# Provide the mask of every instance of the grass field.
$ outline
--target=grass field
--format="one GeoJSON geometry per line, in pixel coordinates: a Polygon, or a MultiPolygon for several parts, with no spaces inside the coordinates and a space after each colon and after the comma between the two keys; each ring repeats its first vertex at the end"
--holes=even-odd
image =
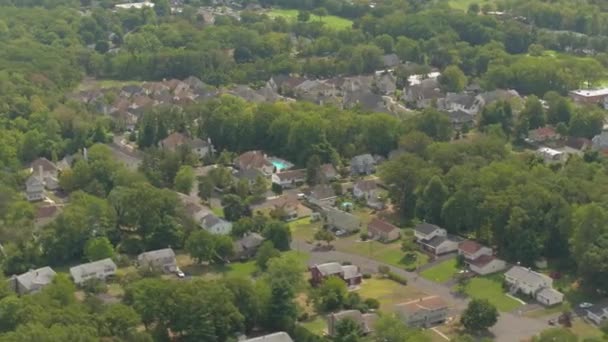
{"type": "Polygon", "coordinates": [[[321,222],[311,222],[309,218],[303,218],[288,223],[291,230],[292,235],[295,239],[308,241],[312,241],[315,233],[321,226],[321,222]]]}
{"type": "Polygon", "coordinates": [[[430,268],[422,272],[421,271],[421,276],[429,280],[439,283],[444,283],[453,278],[457,274],[458,270],[456,259],[449,259],[430,268]]]}
{"type": "Polygon", "coordinates": [[[484,4],[489,3],[493,3],[493,1],[489,0],[449,0],[449,3],[450,7],[461,10],[466,11],[467,11],[470,5],[474,3],[477,3],[481,8],[484,4]]]}
{"type": "MultiPolygon", "coordinates": [[[[319,21],[324,23],[328,27],[336,29],[340,29],[351,28],[353,23],[351,20],[331,15],[326,16],[322,18],[311,14],[310,21],[319,21]]],[[[284,17],[291,20],[297,20],[298,10],[278,9],[272,9],[267,13],[272,17],[284,17]]]]}
{"type": "Polygon", "coordinates": [[[416,251],[416,259],[409,259],[405,258],[405,254],[401,249],[401,244],[398,242],[394,242],[386,244],[376,241],[371,241],[361,242],[359,235],[355,235],[345,238],[340,238],[333,242],[337,250],[349,253],[356,254],[374,259],[381,262],[392,265],[396,267],[403,268],[418,267],[428,263],[429,257],[425,254],[416,251]]]}
{"type": "Polygon", "coordinates": [[[374,278],[369,279],[365,279],[361,287],[357,292],[363,299],[370,298],[376,298],[380,303],[380,310],[388,312],[393,312],[395,304],[401,303],[425,296],[426,294],[415,289],[409,286],[405,286],[388,279],[374,278]]]}
{"type": "Polygon", "coordinates": [[[486,299],[491,303],[496,306],[499,311],[506,312],[512,311],[523,305],[520,302],[508,297],[504,292],[502,288],[501,275],[485,277],[478,277],[471,279],[466,288],[466,292],[470,297],[478,299],[486,299]]]}

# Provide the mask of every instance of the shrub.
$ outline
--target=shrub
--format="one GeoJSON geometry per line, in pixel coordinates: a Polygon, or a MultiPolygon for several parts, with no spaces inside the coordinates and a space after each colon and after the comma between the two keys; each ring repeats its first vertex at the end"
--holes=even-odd
{"type": "Polygon", "coordinates": [[[407,285],[407,279],[391,271],[390,270],[387,274],[388,278],[403,285],[407,285]]]}
{"type": "Polygon", "coordinates": [[[360,239],[363,241],[367,241],[369,237],[369,236],[366,232],[362,232],[360,235],[360,239]]]}
{"type": "Polygon", "coordinates": [[[388,266],[384,265],[380,265],[379,267],[378,265],[378,272],[381,274],[385,275],[389,273],[390,272],[390,268],[388,266]]]}
{"type": "Polygon", "coordinates": [[[364,302],[366,306],[370,309],[377,310],[380,306],[380,304],[378,300],[374,298],[366,298],[364,302]]]}
{"type": "Polygon", "coordinates": [[[364,273],[362,276],[363,279],[371,279],[372,275],[368,273],[364,273]]]}
{"type": "Polygon", "coordinates": [[[301,322],[306,321],[309,319],[309,314],[307,312],[303,312],[303,313],[299,315],[298,320],[299,321],[301,322]]]}
{"type": "Polygon", "coordinates": [[[99,279],[93,278],[88,280],[87,280],[82,284],[82,288],[85,293],[92,294],[98,294],[107,292],[107,287],[106,283],[99,279]]]}

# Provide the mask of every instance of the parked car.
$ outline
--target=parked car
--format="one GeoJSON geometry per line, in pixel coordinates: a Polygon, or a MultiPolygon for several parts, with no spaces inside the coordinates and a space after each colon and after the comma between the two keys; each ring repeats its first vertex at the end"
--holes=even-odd
{"type": "Polygon", "coordinates": [[[586,302],[584,302],[579,304],[579,307],[584,309],[589,308],[593,306],[593,304],[586,302]]]}
{"type": "Polygon", "coordinates": [[[185,278],[185,274],[181,269],[177,268],[176,270],[176,274],[178,278],[185,278]]]}

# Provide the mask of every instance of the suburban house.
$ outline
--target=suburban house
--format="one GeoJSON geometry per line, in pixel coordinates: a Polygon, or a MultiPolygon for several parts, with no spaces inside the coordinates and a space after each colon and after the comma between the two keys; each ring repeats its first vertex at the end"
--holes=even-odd
{"type": "Polygon", "coordinates": [[[59,174],[57,166],[46,158],[39,158],[35,160],[30,164],[30,172],[37,172],[45,178],[50,177],[57,179],[59,174]]]}
{"type": "Polygon", "coordinates": [[[263,209],[269,209],[276,214],[281,213],[280,218],[286,221],[289,221],[305,217],[309,217],[312,213],[311,209],[303,205],[298,199],[297,195],[287,194],[274,198],[270,199],[265,202],[258,208],[263,209]]]}
{"type": "Polygon", "coordinates": [[[602,325],[604,323],[608,320],[608,301],[603,301],[593,305],[591,308],[586,309],[587,314],[586,317],[593,322],[598,325],[602,325]]]}
{"type": "Polygon", "coordinates": [[[447,115],[454,130],[461,130],[466,127],[470,127],[474,126],[475,120],[476,118],[474,114],[470,114],[460,109],[455,110],[451,110],[444,113],[447,115]]]}
{"type": "Polygon", "coordinates": [[[116,274],[117,266],[110,258],[104,259],[71,267],[69,271],[74,281],[77,285],[81,285],[88,280],[93,279],[97,279],[105,281],[107,278],[116,274]]]}
{"type": "Polygon", "coordinates": [[[405,324],[411,327],[420,327],[427,328],[445,322],[448,315],[448,307],[445,301],[441,297],[435,296],[430,296],[395,305],[396,312],[397,314],[405,324]]]}
{"type": "Polygon", "coordinates": [[[267,178],[269,176],[268,175],[257,169],[245,169],[247,170],[243,170],[233,171],[233,175],[239,180],[245,180],[250,186],[254,184],[258,178],[259,177],[267,178]]]}
{"type": "Polygon", "coordinates": [[[464,256],[465,261],[475,260],[483,255],[489,255],[489,256],[493,255],[493,250],[490,248],[482,245],[475,241],[471,240],[465,240],[459,244],[458,250],[458,254],[464,256]]]}
{"type": "Polygon", "coordinates": [[[476,105],[474,96],[466,93],[447,93],[445,97],[438,100],[437,103],[437,109],[449,112],[452,111],[460,111],[464,112],[470,116],[474,116],[478,113],[480,108],[476,105]]]}
{"type": "Polygon", "coordinates": [[[262,244],[264,240],[262,236],[256,233],[251,233],[238,240],[233,243],[233,247],[234,251],[233,260],[243,260],[248,259],[254,256],[259,248],[262,244]]]}
{"type": "Polygon", "coordinates": [[[437,78],[427,78],[429,79],[424,79],[415,84],[411,84],[410,86],[405,88],[404,93],[404,98],[405,102],[410,104],[417,108],[426,108],[431,107],[433,101],[443,97],[441,92],[439,83],[437,78]]]}
{"type": "Polygon", "coordinates": [[[272,183],[276,184],[284,188],[292,188],[306,181],[306,169],[298,169],[296,170],[291,170],[272,174],[272,183]]]}
{"type": "Polygon", "coordinates": [[[556,132],[554,128],[547,126],[528,131],[528,141],[534,143],[543,143],[548,142],[555,141],[560,139],[560,135],[556,132]]]}
{"type": "Polygon", "coordinates": [[[382,61],[384,68],[393,68],[401,64],[401,62],[399,58],[395,53],[390,53],[392,54],[387,54],[382,56],[382,61]]]}
{"type": "Polygon", "coordinates": [[[202,227],[202,221],[204,217],[212,213],[211,209],[207,207],[201,205],[197,203],[188,202],[182,198],[184,197],[180,196],[184,204],[186,211],[198,225],[202,227]]]}
{"type": "Polygon", "coordinates": [[[378,315],[374,313],[367,313],[363,314],[358,310],[345,310],[338,312],[329,314],[327,317],[327,331],[328,335],[332,337],[336,335],[336,326],[338,322],[345,319],[349,319],[355,322],[359,327],[362,333],[366,335],[374,331],[374,326],[377,319],[378,319],[378,315]]]}
{"type": "Polygon", "coordinates": [[[27,200],[31,202],[43,200],[45,196],[44,190],[45,186],[44,180],[37,175],[31,175],[26,181],[26,194],[27,200]]]}
{"type": "Polygon", "coordinates": [[[535,151],[535,154],[541,158],[542,158],[545,163],[559,163],[564,162],[568,159],[568,155],[567,153],[550,148],[546,147],[542,147],[535,151]]]}
{"type": "Polygon", "coordinates": [[[361,180],[356,182],[353,188],[353,194],[355,198],[365,200],[366,204],[370,207],[376,209],[384,209],[384,203],[380,200],[377,185],[375,180],[361,180]]]}
{"type": "Polygon", "coordinates": [[[333,189],[331,185],[325,184],[318,184],[309,190],[306,199],[311,203],[317,205],[321,207],[330,206],[334,206],[337,196],[333,189]]]}
{"type": "Polygon", "coordinates": [[[468,265],[470,270],[481,275],[485,275],[504,270],[506,267],[506,262],[493,256],[493,250],[490,248],[482,245],[472,240],[465,240],[459,244],[458,253],[464,257],[464,261],[468,265]]]}
{"type": "Polygon", "coordinates": [[[210,213],[203,217],[201,221],[201,226],[207,231],[212,234],[217,235],[228,235],[232,230],[232,223],[218,217],[212,213],[210,213]]]}
{"type": "Polygon", "coordinates": [[[415,227],[414,231],[417,242],[421,245],[421,248],[435,255],[440,255],[457,251],[460,243],[462,239],[456,236],[448,235],[446,230],[434,225],[426,223],[422,223],[415,227]]]}
{"type": "Polygon", "coordinates": [[[154,270],[160,270],[166,273],[174,273],[177,269],[177,265],[174,251],[170,248],[166,248],[157,250],[145,252],[140,254],[137,259],[138,261],[139,267],[143,267],[154,270]]]}
{"type": "Polygon", "coordinates": [[[351,175],[369,175],[375,172],[376,168],[376,162],[371,154],[362,154],[364,155],[359,155],[352,158],[350,163],[350,167],[351,175]]]}
{"type": "Polygon", "coordinates": [[[585,90],[581,89],[577,90],[573,90],[569,92],[569,96],[573,99],[574,102],[586,104],[595,104],[602,105],[606,109],[608,109],[608,88],[604,88],[600,89],[589,89],[585,90]]]}
{"type": "Polygon", "coordinates": [[[213,152],[213,147],[209,141],[205,141],[199,138],[191,138],[182,133],[178,132],[173,132],[167,137],[159,142],[160,147],[171,151],[175,151],[178,147],[183,145],[188,146],[197,157],[202,158],[213,152]]]}
{"type": "Polygon", "coordinates": [[[335,180],[339,178],[339,174],[335,168],[332,164],[325,164],[321,165],[321,174],[324,180],[329,182],[335,180]]]}
{"type": "Polygon", "coordinates": [[[326,223],[331,229],[340,230],[344,232],[350,234],[355,233],[361,229],[362,225],[361,220],[356,216],[352,214],[333,208],[324,208],[326,216],[326,223]]]}
{"type": "Polygon", "coordinates": [[[277,332],[271,334],[245,340],[241,342],[294,342],[291,338],[287,333],[283,332],[277,332]]]}
{"type": "Polygon", "coordinates": [[[61,212],[61,206],[55,205],[47,205],[38,207],[35,214],[34,223],[35,227],[39,228],[44,226],[53,221],[61,212]]]}
{"type": "Polygon", "coordinates": [[[37,292],[51,283],[56,274],[52,268],[47,266],[35,270],[31,270],[23,274],[11,276],[7,281],[11,289],[18,295],[23,295],[37,292]]]}
{"type": "Polygon", "coordinates": [[[496,89],[491,91],[485,92],[477,95],[474,105],[482,108],[488,105],[497,101],[509,101],[513,99],[521,99],[521,97],[517,91],[515,90],[496,89]]]}
{"type": "Polygon", "coordinates": [[[368,225],[368,234],[372,239],[376,239],[383,242],[388,242],[396,240],[400,238],[401,234],[401,230],[397,227],[390,223],[385,221],[378,218],[373,218],[368,225]]]}
{"type": "Polygon", "coordinates": [[[333,276],[338,277],[346,282],[349,287],[359,285],[362,281],[362,275],[360,272],[358,267],[354,265],[342,265],[336,262],[331,262],[318,265],[310,266],[311,279],[311,283],[315,286],[321,283],[329,277],[333,276]]]}
{"type": "Polygon", "coordinates": [[[513,294],[519,292],[533,297],[542,304],[547,305],[553,305],[561,303],[563,300],[564,295],[558,291],[552,288],[553,280],[549,277],[545,275],[520,266],[513,266],[510,270],[505,273],[505,280],[510,288],[509,292],[513,294]]]}
{"type": "Polygon", "coordinates": [[[608,149],[608,130],[604,130],[599,134],[593,137],[592,140],[592,145],[593,149],[601,151],[604,150],[608,149]]]}
{"type": "Polygon", "coordinates": [[[234,164],[237,169],[243,171],[252,169],[261,171],[264,175],[269,176],[274,172],[275,167],[265,154],[261,151],[249,151],[242,154],[235,159],[234,164]]]}

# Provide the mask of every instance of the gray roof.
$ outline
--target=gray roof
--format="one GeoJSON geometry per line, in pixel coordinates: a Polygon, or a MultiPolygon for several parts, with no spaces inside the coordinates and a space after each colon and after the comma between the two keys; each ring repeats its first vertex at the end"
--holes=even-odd
{"type": "Polygon", "coordinates": [[[333,208],[324,208],[327,216],[327,220],[328,224],[335,226],[337,228],[342,229],[349,232],[355,231],[361,228],[361,220],[356,216],[346,212],[333,208]]]}
{"type": "Polygon", "coordinates": [[[400,64],[400,60],[398,56],[396,54],[392,53],[393,54],[387,54],[383,56],[382,55],[382,59],[384,67],[394,67],[400,64]]]}
{"type": "Polygon", "coordinates": [[[547,298],[552,298],[554,302],[555,301],[559,301],[563,300],[564,295],[560,292],[552,288],[545,287],[536,295],[541,296],[547,298]]]}
{"type": "Polygon", "coordinates": [[[210,213],[202,218],[201,222],[203,227],[208,229],[223,221],[218,217],[212,213],[210,213]]]}
{"type": "Polygon", "coordinates": [[[251,233],[236,242],[236,246],[237,244],[237,249],[250,249],[258,247],[263,243],[264,239],[262,236],[256,233],[251,233]]]}
{"type": "Polygon", "coordinates": [[[459,124],[470,123],[474,121],[475,120],[475,116],[461,110],[456,110],[452,111],[448,111],[447,114],[452,124],[459,124]]]}
{"type": "Polygon", "coordinates": [[[594,148],[599,149],[601,149],[608,148],[608,131],[604,131],[600,133],[602,134],[597,135],[592,138],[592,143],[594,148]]]}
{"type": "Polygon", "coordinates": [[[425,235],[429,235],[430,234],[436,230],[441,228],[435,225],[427,223],[420,223],[422,224],[418,224],[415,228],[416,231],[425,235]]]}
{"type": "Polygon", "coordinates": [[[605,300],[598,303],[594,304],[593,305],[593,306],[587,309],[586,310],[596,315],[602,315],[606,312],[608,312],[608,300],[605,300]]]}
{"type": "Polygon", "coordinates": [[[431,239],[423,243],[426,245],[432,246],[432,247],[436,248],[438,247],[447,240],[447,237],[441,236],[436,236],[431,239]]]}
{"type": "Polygon", "coordinates": [[[475,97],[471,95],[464,93],[449,93],[446,95],[445,102],[448,103],[453,103],[458,104],[466,108],[470,108],[474,104],[475,100],[475,97]]]}
{"type": "Polygon", "coordinates": [[[341,267],[344,273],[344,279],[348,280],[349,279],[355,278],[361,275],[361,274],[358,267],[354,265],[345,265],[341,267]]]}
{"type": "Polygon", "coordinates": [[[550,277],[537,272],[531,270],[531,269],[519,266],[513,266],[510,270],[505,273],[505,276],[519,280],[531,285],[535,285],[542,286],[547,280],[550,282],[552,281],[550,277]]]}
{"type": "Polygon", "coordinates": [[[70,273],[72,277],[76,283],[82,283],[83,279],[87,274],[96,273],[104,273],[106,268],[112,268],[115,270],[117,267],[115,263],[109,258],[100,260],[75,266],[70,268],[70,273]]]}
{"type": "Polygon", "coordinates": [[[287,333],[283,332],[279,332],[271,334],[258,337],[246,340],[242,342],[294,342],[291,338],[287,333]]]}
{"type": "Polygon", "coordinates": [[[31,175],[26,181],[26,186],[28,187],[40,185],[43,185],[43,181],[38,175],[34,174],[35,175],[31,175]]]}
{"type": "Polygon", "coordinates": [[[170,248],[164,248],[166,249],[162,249],[150,251],[139,254],[138,259],[139,262],[146,261],[156,260],[166,258],[175,258],[175,254],[173,250],[170,248]]]}
{"type": "Polygon", "coordinates": [[[28,290],[29,290],[37,286],[39,287],[47,285],[51,283],[56,274],[52,268],[47,266],[35,270],[31,270],[25,273],[19,275],[13,276],[21,286],[28,290]]]}
{"type": "Polygon", "coordinates": [[[356,164],[356,165],[367,164],[375,164],[375,160],[371,154],[361,154],[363,155],[358,155],[352,158],[351,161],[351,165],[356,164]]]}
{"type": "Polygon", "coordinates": [[[343,271],[343,266],[340,264],[336,262],[330,262],[322,264],[314,266],[320,271],[323,276],[328,276],[342,273],[343,271]]]}

